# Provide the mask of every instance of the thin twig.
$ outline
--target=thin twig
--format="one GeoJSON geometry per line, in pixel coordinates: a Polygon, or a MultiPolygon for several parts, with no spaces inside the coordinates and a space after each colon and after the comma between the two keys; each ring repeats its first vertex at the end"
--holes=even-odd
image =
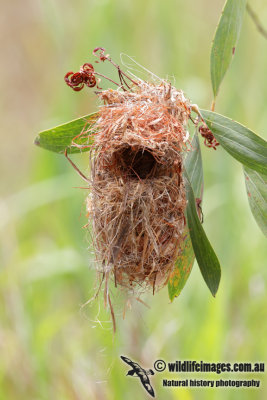
{"type": "Polygon", "coordinates": [[[88,183],[90,183],[90,181],[79,169],[69,157],[67,153],[67,149],[66,148],[64,154],[65,156],[72,166],[77,172],[83,180],[84,180],[88,183]]]}
{"type": "Polygon", "coordinates": [[[110,298],[109,293],[108,295],[108,301],[110,309],[112,320],[113,328],[113,332],[115,335],[116,331],[116,321],[114,311],[110,298]]]}
{"type": "Polygon", "coordinates": [[[256,26],[259,32],[267,39],[267,31],[262,25],[258,17],[258,16],[253,10],[249,4],[247,4],[246,8],[248,13],[252,19],[256,26]]]}

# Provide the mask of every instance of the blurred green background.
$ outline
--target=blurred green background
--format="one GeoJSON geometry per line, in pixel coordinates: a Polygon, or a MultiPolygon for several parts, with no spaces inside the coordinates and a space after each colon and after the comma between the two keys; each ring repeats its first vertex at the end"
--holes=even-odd
{"type": "MultiPolygon", "coordinates": [[[[209,58],[212,39],[224,1],[192,0],[90,0],[13,0],[2,5],[1,20],[1,155],[0,160],[1,176],[0,223],[1,249],[0,292],[0,400],[7,400],[95,400],[124,400],[148,398],[137,379],[126,377],[127,367],[120,359],[120,355],[128,356],[149,369],[159,357],[167,361],[183,359],[214,361],[267,361],[267,349],[266,240],[251,216],[246,195],[241,166],[220,148],[216,152],[202,146],[204,163],[205,188],[203,209],[205,218],[204,226],[220,259],[222,267],[222,280],[216,299],[212,298],[196,265],[180,297],[170,304],[166,287],[154,296],[148,292],[143,298],[150,309],[131,299],[132,308],[123,320],[124,299],[117,290],[112,293],[117,316],[117,334],[113,336],[109,313],[103,309],[102,295],[97,302],[81,307],[94,294],[95,282],[94,259],[87,231],[81,227],[86,224],[85,200],[87,191],[76,187],[85,185],[63,157],[34,147],[33,141],[37,132],[96,110],[98,106],[93,91],[72,92],[62,80],[68,70],[76,71],[83,62],[90,62],[92,50],[98,46],[104,46],[117,62],[122,52],[132,56],[141,64],[161,77],[175,77],[177,87],[183,89],[192,102],[209,109],[212,98],[209,70],[209,58]]],[[[257,31],[250,18],[246,14],[238,47],[231,67],[220,90],[216,111],[239,121],[267,138],[267,42],[257,31]]],[[[160,381],[169,374],[157,374],[151,379],[158,399],[267,399],[267,374],[260,374],[261,389],[163,389],[160,381]]],[[[256,376],[239,374],[205,375],[190,374],[188,378],[216,378],[248,379],[256,376]]],[[[253,5],[263,23],[267,27],[267,0],[254,0],[253,5]]],[[[86,172],[88,154],[72,156],[73,160],[86,172]]],[[[106,73],[109,66],[100,66],[106,73]]]]}

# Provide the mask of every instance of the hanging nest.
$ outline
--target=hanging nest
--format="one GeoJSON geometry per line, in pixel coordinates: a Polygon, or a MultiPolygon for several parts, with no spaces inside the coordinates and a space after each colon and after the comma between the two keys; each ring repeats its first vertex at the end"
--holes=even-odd
{"type": "MultiPolygon", "coordinates": [[[[106,297],[110,303],[108,292],[108,282],[110,277],[114,278],[115,284],[136,291],[152,288],[153,292],[167,283],[176,261],[183,238],[185,223],[186,196],[183,175],[183,154],[187,147],[188,137],[187,124],[191,109],[189,101],[185,97],[182,91],[178,90],[165,81],[155,84],[129,77],[105,54],[103,49],[97,48],[95,53],[100,50],[99,61],[109,60],[118,70],[120,81],[118,90],[102,90],[95,92],[103,104],[100,108],[99,117],[94,126],[95,140],[91,148],[91,192],[87,199],[87,208],[93,228],[94,245],[98,267],[105,281],[106,297]]],[[[78,74],[68,73],[65,78],[67,84],[75,90],[81,90],[84,85],[101,89],[92,64],[84,64],[78,74]]]]}
{"type": "Polygon", "coordinates": [[[182,93],[165,82],[157,86],[140,81],[133,92],[123,92],[112,90],[102,91],[99,96],[106,104],[101,108],[99,118],[94,128],[97,133],[92,151],[91,166],[92,192],[88,198],[87,205],[89,213],[93,220],[93,227],[97,260],[104,274],[114,276],[115,285],[121,285],[127,288],[152,287],[153,291],[167,282],[176,260],[185,224],[184,214],[186,205],[185,187],[182,175],[183,167],[182,153],[188,138],[186,127],[190,109],[189,104],[182,93]]]}

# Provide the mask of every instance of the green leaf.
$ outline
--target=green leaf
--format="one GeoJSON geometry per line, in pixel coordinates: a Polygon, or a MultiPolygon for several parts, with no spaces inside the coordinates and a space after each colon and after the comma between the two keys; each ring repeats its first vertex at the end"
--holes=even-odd
{"type": "Polygon", "coordinates": [[[235,49],[237,44],[242,24],[244,12],[246,4],[246,0],[227,0],[224,7],[221,17],[218,24],[213,42],[211,52],[210,63],[212,87],[213,87],[214,98],[216,98],[221,83],[235,53],[235,49]]]}
{"type": "Polygon", "coordinates": [[[188,152],[184,163],[186,171],[196,198],[202,198],[203,190],[203,174],[202,159],[200,145],[197,130],[191,143],[192,147],[192,151],[188,152]]]}
{"type": "MultiPolygon", "coordinates": [[[[186,226],[183,233],[183,238],[176,263],[174,269],[171,274],[168,283],[168,291],[170,300],[173,301],[181,292],[186,283],[192,269],[195,258],[194,252],[191,241],[188,226],[186,226]]],[[[187,155],[185,159],[184,165],[188,175],[196,197],[201,198],[202,200],[203,186],[203,172],[201,154],[197,132],[192,139],[192,150],[187,155]]]]}
{"type": "Polygon", "coordinates": [[[213,296],[215,296],[218,289],[219,284],[221,275],[221,271],[219,262],[217,257],[210,243],[200,222],[196,209],[196,204],[194,194],[188,176],[186,180],[188,205],[187,206],[187,219],[190,236],[195,255],[203,277],[213,296]]]}
{"type": "Polygon", "coordinates": [[[246,167],[244,167],[244,171],[246,187],[250,207],[253,215],[256,221],[263,233],[267,236],[267,175],[261,174],[257,172],[246,167]]]}
{"type": "Polygon", "coordinates": [[[36,145],[48,150],[59,153],[64,153],[65,149],[67,149],[68,153],[78,153],[87,151],[91,150],[89,145],[93,143],[93,138],[88,139],[88,133],[86,133],[92,126],[98,118],[98,113],[93,113],[71,121],[66,123],[44,131],[40,132],[36,138],[34,142],[36,145]],[[72,141],[77,135],[80,135],[75,141],[75,143],[82,147],[73,146],[72,141]],[[80,133],[84,132],[84,134],[80,133]]]}
{"type": "Polygon", "coordinates": [[[212,132],[217,140],[228,153],[244,165],[263,174],[267,174],[267,142],[249,129],[242,125],[228,118],[213,112],[212,111],[200,110],[202,116],[208,127],[212,132]]]}
{"type": "Polygon", "coordinates": [[[176,261],[175,266],[170,276],[168,283],[168,292],[171,303],[175,297],[179,296],[186,283],[192,269],[193,264],[195,259],[194,251],[193,250],[189,232],[187,227],[183,234],[183,240],[180,247],[178,257],[176,261]]]}

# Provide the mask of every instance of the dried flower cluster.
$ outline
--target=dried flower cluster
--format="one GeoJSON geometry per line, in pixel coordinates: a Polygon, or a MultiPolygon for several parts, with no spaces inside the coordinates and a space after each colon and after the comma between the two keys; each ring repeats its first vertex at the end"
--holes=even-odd
{"type": "Polygon", "coordinates": [[[207,126],[203,125],[202,124],[199,128],[199,132],[204,139],[204,143],[206,147],[213,148],[215,151],[218,145],[219,147],[219,144],[212,133],[207,126]]]}

